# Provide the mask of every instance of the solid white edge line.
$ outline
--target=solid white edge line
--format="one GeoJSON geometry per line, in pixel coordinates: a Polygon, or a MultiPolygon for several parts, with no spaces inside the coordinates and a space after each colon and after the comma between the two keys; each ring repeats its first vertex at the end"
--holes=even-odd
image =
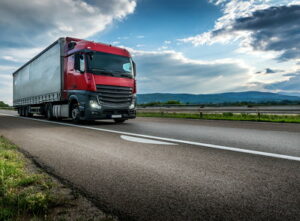
{"type": "Polygon", "coordinates": [[[198,146],[207,147],[215,149],[225,150],[229,151],[245,153],[270,157],[289,160],[298,161],[300,161],[300,157],[293,156],[280,154],[264,152],[260,151],[250,150],[232,147],[230,147],[219,145],[210,144],[197,142],[181,140],[170,138],[166,138],[148,135],[138,134],[113,130],[106,129],[80,125],[65,123],[61,122],[51,121],[33,118],[20,117],[20,116],[8,114],[0,113],[0,115],[2,115],[31,120],[49,123],[67,126],[82,128],[100,131],[118,134],[141,137],[146,138],[155,139],[172,142],[193,145],[198,146]]]}

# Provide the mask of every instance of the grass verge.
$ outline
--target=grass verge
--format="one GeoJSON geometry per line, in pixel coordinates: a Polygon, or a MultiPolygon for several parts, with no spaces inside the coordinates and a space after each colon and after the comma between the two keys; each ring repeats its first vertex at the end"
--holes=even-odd
{"type": "Polygon", "coordinates": [[[220,120],[226,120],[247,121],[252,121],[273,122],[277,122],[296,123],[300,123],[300,115],[280,115],[258,114],[237,114],[229,113],[217,114],[191,113],[169,113],[159,112],[155,113],[145,112],[139,112],[138,111],[137,116],[142,117],[153,117],[172,118],[176,118],[197,119],[220,120]]]}
{"type": "Polygon", "coordinates": [[[46,177],[41,174],[32,174],[25,170],[25,160],[23,156],[16,151],[16,146],[12,144],[4,138],[0,136],[0,220],[6,220],[15,219],[26,213],[37,216],[46,214],[48,208],[54,204],[56,198],[49,192],[53,184],[46,177]]]}
{"type": "Polygon", "coordinates": [[[0,109],[7,110],[16,110],[12,107],[0,107],[0,109]]]}
{"type": "Polygon", "coordinates": [[[115,220],[110,216],[105,214],[97,208],[92,205],[89,201],[44,172],[39,169],[28,159],[24,155],[18,151],[17,147],[2,136],[0,136],[0,221],[17,220],[102,220],[100,221],[115,220]]]}

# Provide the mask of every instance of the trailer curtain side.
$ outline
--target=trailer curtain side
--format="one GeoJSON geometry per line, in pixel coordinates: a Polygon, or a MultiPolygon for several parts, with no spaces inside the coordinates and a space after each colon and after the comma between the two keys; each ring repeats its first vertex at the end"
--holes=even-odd
{"type": "Polygon", "coordinates": [[[63,39],[59,39],[39,54],[24,65],[13,74],[13,106],[38,104],[49,101],[59,101],[61,92],[62,82],[62,61],[61,57],[62,55],[63,39]]]}

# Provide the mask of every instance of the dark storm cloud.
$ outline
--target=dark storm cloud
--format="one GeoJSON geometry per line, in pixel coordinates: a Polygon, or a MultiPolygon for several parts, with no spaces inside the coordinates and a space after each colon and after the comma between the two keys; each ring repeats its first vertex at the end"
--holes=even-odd
{"type": "Polygon", "coordinates": [[[265,73],[268,74],[275,73],[278,72],[269,68],[266,68],[265,73]]]}
{"type": "Polygon", "coordinates": [[[284,61],[292,59],[300,58],[300,5],[291,5],[289,6],[285,6],[271,7],[266,9],[253,12],[251,16],[239,18],[235,20],[231,26],[221,29],[216,30],[212,32],[212,36],[217,36],[228,33],[233,33],[239,31],[249,31],[251,34],[251,43],[252,48],[256,50],[267,51],[278,51],[283,53],[278,57],[279,60],[284,61]]]}
{"type": "Polygon", "coordinates": [[[266,68],[265,70],[261,71],[257,71],[256,74],[274,74],[280,72],[282,72],[282,70],[276,69],[266,68]]]}

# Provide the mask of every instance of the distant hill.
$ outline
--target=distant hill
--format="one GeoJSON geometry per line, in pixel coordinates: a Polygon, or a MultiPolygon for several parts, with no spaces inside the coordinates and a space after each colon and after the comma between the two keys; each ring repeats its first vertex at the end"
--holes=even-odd
{"type": "Polygon", "coordinates": [[[153,102],[166,102],[172,100],[180,101],[181,103],[198,104],[211,104],[234,103],[242,102],[261,103],[271,102],[294,101],[300,101],[300,97],[296,96],[291,96],[280,94],[265,92],[250,91],[246,92],[234,92],[214,94],[181,94],[163,93],[141,94],[137,94],[137,100],[138,104],[143,104],[153,102]]]}
{"type": "Polygon", "coordinates": [[[296,96],[300,97],[300,92],[296,92],[290,93],[281,92],[278,94],[292,96],[296,96]]]}

